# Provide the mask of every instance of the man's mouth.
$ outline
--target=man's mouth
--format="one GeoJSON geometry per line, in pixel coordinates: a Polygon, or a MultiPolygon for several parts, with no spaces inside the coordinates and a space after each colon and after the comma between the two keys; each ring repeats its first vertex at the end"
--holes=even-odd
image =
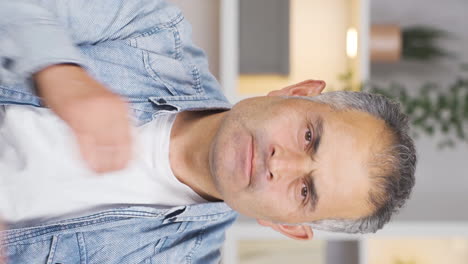
{"type": "Polygon", "coordinates": [[[249,140],[247,150],[246,156],[246,160],[245,169],[248,179],[248,186],[251,184],[252,180],[253,173],[254,169],[254,151],[255,153],[254,144],[254,139],[252,135],[250,142],[249,140]]]}

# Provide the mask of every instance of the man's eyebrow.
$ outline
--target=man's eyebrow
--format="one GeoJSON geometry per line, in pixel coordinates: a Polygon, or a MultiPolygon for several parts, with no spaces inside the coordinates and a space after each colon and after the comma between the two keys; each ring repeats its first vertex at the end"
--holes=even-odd
{"type": "Polygon", "coordinates": [[[314,178],[311,174],[310,176],[310,182],[309,186],[311,195],[310,198],[310,203],[311,211],[315,211],[319,199],[316,188],[315,187],[314,178]]]}
{"type": "Polygon", "coordinates": [[[315,135],[314,134],[313,149],[313,153],[311,154],[315,155],[318,151],[321,141],[323,134],[323,119],[322,117],[318,117],[314,122],[313,127],[315,135]]]}
{"type": "MultiPolygon", "coordinates": [[[[320,146],[321,141],[323,134],[323,118],[319,116],[319,117],[315,119],[313,126],[314,133],[313,146],[312,145],[313,150],[311,154],[312,156],[312,160],[316,160],[314,158],[320,146]]],[[[319,198],[315,185],[314,180],[313,171],[310,176],[310,185],[309,187],[311,192],[310,203],[312,210],[313,211],[314,211],[318,202],[319,198]]]]}

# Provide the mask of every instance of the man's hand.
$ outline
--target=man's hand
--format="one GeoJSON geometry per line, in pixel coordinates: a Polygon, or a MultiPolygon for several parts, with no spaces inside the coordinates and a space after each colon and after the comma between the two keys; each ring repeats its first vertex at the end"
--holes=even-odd
{"type": "Polygon", "coordinates": [[[34,75],[39,94],[50,108],[71,127],[79,145],[82,157],[93,170],[100,173],[122,169],[126,166],[131,157],[131,126],[129,118],[128,106],[120,97],[110,91],[87,74],[85,70],[78,66],[64,64],[51,66],[39,72],[34,75]]]}

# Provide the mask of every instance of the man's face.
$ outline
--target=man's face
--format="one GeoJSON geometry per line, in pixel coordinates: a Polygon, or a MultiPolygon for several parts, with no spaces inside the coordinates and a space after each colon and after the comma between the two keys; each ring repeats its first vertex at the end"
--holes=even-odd
{"type": "Polygon", "coordinates": [[[227,114],[220,127],[210,151],[210,166],[215,184],[224,201],[238,212],[256,218],[285,223],[300,223],[326,219],[355,219],[370,215],[374,210],[367,202],[371,186],[368,164],[372,154],[378,151],[389,142],[384,122],[360,111],[335,111],[326,105],[298,98],[286,98],[274,96],[251,98],[240,102],[227,114]]]}

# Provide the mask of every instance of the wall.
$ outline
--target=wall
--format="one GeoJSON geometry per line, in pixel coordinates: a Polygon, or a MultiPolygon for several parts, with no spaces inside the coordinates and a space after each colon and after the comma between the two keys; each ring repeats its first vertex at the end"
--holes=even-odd
{"type": "MultiPolygon", "coordinates": [[[[427,81],[437,82],[443,86],[455,81],[456,76],[460,74],[459,66],[460,62],[468,62],[468,20],[465,13],[468,9],[468,1],[464,0],[408,0],[371,0],[371,23],[376,24],[395,23],[402,26],[421,25],[430,25],[453,33],[453,38],[441,43],[443,47],[456,53],[458,58],[450,60],[445,60],[437,64],[399,63],[395,65],[379,65],[373,64],[371,68],[371,79],[376,82],[385,83],[396,81],[405,84],[412,93],[423,83],[427,81]]],[[[468,198],[468,144],[462,144],[451,150],[438,150],[433,138],[423,137],[415,141],[419,156],[419,161],[416,174],[417,182],[414,194],[408,205],[397,218],[401,220],[468,220],[468,212],[467,208],[468,198]]]]}
{"type": "Polygon", "coordinates": [[[347,71],[348,63],[345,51],[345,33],[350,22],[350,10],[349,1],[337,0],[330,0],[326,1],[318,0],[291,0],[290,51],[290,76],[244,75],[239,78],[239,90],[241,93],[254,94],[264,94],[272,89],[276,89],[308,79],[322,79],[326,81],[329,88],[336,88],[341,85],[337,79],[338,75],[347,71]]]}

